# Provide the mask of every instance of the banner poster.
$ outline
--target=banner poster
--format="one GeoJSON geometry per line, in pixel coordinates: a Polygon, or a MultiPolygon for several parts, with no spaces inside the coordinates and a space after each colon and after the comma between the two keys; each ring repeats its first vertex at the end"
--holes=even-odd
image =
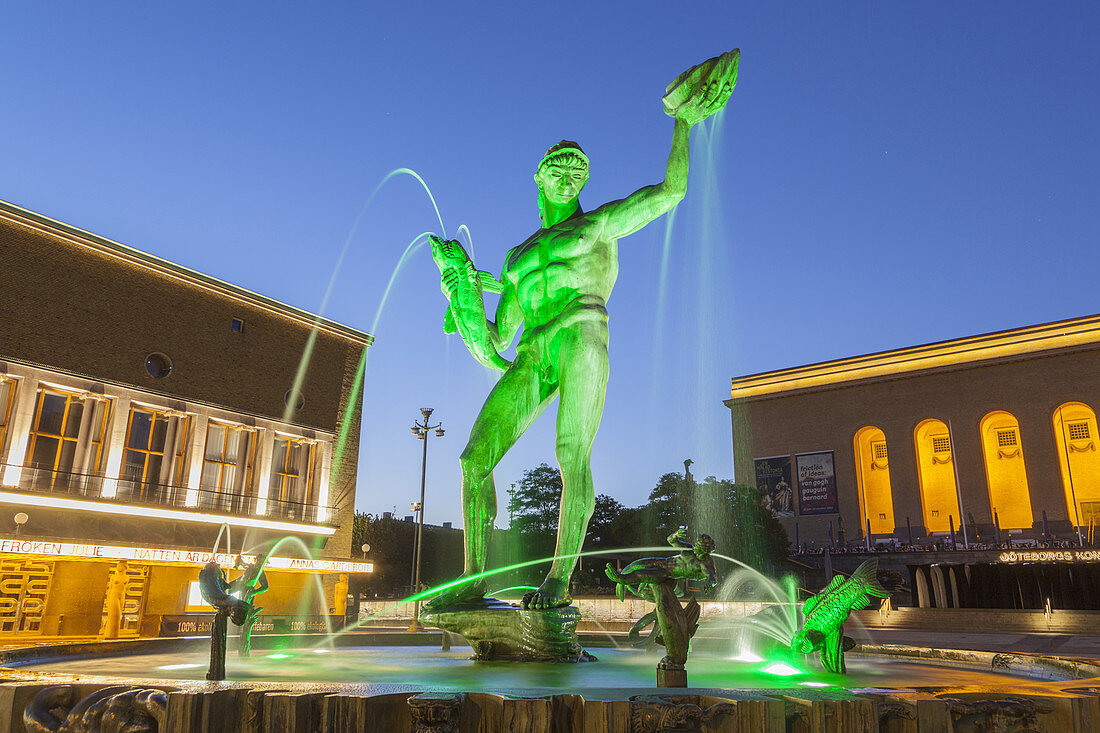
{"type": "Polygon", "coordinates": [[[791,484],[791,457],[788,455],[754,459],[756,485],[762,496],[761,500],[764,507],[772,512],[775,517],[794,516],[793,495],[791,484]]]}
{"type": "Polygon", "coordinates": [[[795,456],[798,492],[798,511],[801,516],[813,515],[834,514],[840,513],[834,468],[834,451],[823,451],[814,453],[800,454],[795,456]]]}

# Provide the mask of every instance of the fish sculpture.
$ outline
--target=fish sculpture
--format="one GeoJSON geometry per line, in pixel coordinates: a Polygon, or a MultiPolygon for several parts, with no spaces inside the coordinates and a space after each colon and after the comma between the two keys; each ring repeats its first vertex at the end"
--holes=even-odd
{"type": "Polygon", "coordinates": [[[499,355],[494,347],[484,306],[483,292],[501,293],[503,286],[490,273],[476,270],[470,258],[458,241],[432,236],[430,240],[433,258],[442,276],[452,272],[458,273],[459,277],[455,278],[457,285],[450,295],[450,302],[445,315],[444,332],[450,334],[457,330],[473,356],[485,366],[504,371],[511,363],[499,355]]]}
{"type": "Polygon", "coordinates": [[[841,575],[836,575],[821,592],[807,599],[803,605],[804,622],[791,642],[791,650],[805,655],[819,649],[823,667],[829,672],[842,673],[846,671],[843,653],[846,648],[843,626],[853,610],[861,610],[868,607],[872,597],[887,598],[889,594],[876,579],[878,560],[869,560],[862,563],[847,580],[841,575]]]}

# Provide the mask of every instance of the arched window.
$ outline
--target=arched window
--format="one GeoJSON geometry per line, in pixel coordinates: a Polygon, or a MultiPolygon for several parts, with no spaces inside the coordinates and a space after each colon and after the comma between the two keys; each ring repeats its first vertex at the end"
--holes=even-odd
{"type": "Polygon", "coordinates": [[[1030,529],[1033,525],[1033,516],[1018,420],[1008,412],[995,411],[986,415],[979,424],[990,503],[1000,529],[1030,529]]]}
{"type": "Polygon", "coordinates": [[[960,516],[953,461],[952,445],[947,425],[938,419],[928,419],[918,424],[914,431],[914,436],[923,511],[924,526],[927,532],[948,532],[953,524],[957,530],[960,526],[960,516]]]}
{"type": "Polygon", "coordinates": [[[1053,414],[1054,432],[1070,521],[1077,526],[1087,528],[1100,524],[1100,453],[1097,442],[1097,424],[1095,412],[1088,405],[1078,402],[1068,402],[1058,407],[1053,414]]]}
{"type": "Polygon", "coordinates": [[[861,533],[866,532],[869,521],[871,534],[892,534],[895,528],[887,446],[884,431],[871,425],[858,430],[854,438],[854,446],[857,465],[857,476],[859,501],[862,520],[861,533]]]}

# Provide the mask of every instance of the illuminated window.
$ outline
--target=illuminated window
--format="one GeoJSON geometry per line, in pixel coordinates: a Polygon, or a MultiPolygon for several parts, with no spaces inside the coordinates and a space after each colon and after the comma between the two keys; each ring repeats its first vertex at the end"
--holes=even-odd
{"type": "Polygon", "coordinates": [[[884,431],[874,426],[865,426],[855,433],[853,446],[856,460],[858,496],[861,514],[861,529],[873,535],[880,534],[892,534],[895,528],[890,473],[887,460],[887,443],[884,431]]]}
{"type": "Polygon", "coordinates": [[[1068,437],[1072,440],[1086,440],[1090,438],[1090,433],[1088,421],[1083,422],[1068,423],[1066,427],[1068,433],[1068,437]]]}
{"type": "Polygon", "coordinates": [[[217,493],[219,508],[237,511],[243,509],[243,494],[248,494],[251,489],[254,445],[247,430],[241,426],[228,425],[210,421],[208,427],[200,486],[205,491],[217,493]],[[238,479],[241,483],[238,492],[238,479]],[[237,475],[243,470],[243,476],[237,475]]]}
{"type": "MultiPolygon", "coordinates": [[[[166,498],[154,495],[160,482],[161,471],[166,455],[172,456],[172,446],[165,446],[170,417],[164,411],[134,406],[130,413],[120,480],[131,481],[131,488],[141,498],[166,498]]],[[[180,418],[174,441],[176,448],[174,468],[167,483],[179,485],[183,467],[183,453],[190,418],[186,417],[180,418]]]]}
{"type": "Polygon", "coordinates": [[[998,447],[1014,447],[1018,444],[1017,435],[1015,430],[998,430],[996,433],[997,443],[998,447]]]}
{"type": "Polygon", "coordinates": [[[27,452],[27,465],[37,471],[36,482],[54,482],[59,472],[68,472],[72,470],[84,406],[79,394],[44,388],[37,393],[34,415],[27,452]]]}
{"type": "Polygon", "coordinates": [[[275,437],[269,493],[269,498],[286,504],[277,510],[292,516],[301,516],[307,506],[314,502],[314,469],[315,445],[312,441],[275,437]]]}
{"type": "Polygon", "coordinates": [[[9,422],[13,402],[14,382],[6,379],[0,379],[0,456],[3,455],[2,451],[5,444],[7,426],[9,422]]]}
{"type": "Polygon", "coordinates": [[[872,446],[873,455],[876,460],[883,460],[887,459],[887,446],[886,442],[874,442],[872,446]]]}
{"type": "Polygon", "coordinates": [[[937,454],[950,453],[951,449],[950,437],[946,435],[941,435],[939,436],[932,436],[931,440],[932,442],[933,452],[937,454]]]}

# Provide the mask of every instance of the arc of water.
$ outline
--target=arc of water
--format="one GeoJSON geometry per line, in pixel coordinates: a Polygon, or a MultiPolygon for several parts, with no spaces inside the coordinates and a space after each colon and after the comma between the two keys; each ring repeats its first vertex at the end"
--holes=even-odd
{"type": "Polygon", "coordinates": [[[212,549],[212,555],[216,555],[223,534],[226,536],[227,554],[231,554],[231,528],[227,523],[223,523],[220,528],[212,549]]]}
{"type": "Polygon", "coordinates": [[[385,184],[392,178],[398,175],[407,175],[419,182],[428,196],[440,225],[440,233],[446,236],[446,229],[434,196],[421,176],[411,169],[398,167],[386,175],[377,185],[359,211],[346,237],[322,299],[321,305],[298,366],[291,389],[291,397],[284,412],[283,421],[288,421],[294,409],[310,360],[316,339],[320,321],[327,308],[328,301],[333,291],[337,277],[356,232],[374,198],[385,184]]]}

